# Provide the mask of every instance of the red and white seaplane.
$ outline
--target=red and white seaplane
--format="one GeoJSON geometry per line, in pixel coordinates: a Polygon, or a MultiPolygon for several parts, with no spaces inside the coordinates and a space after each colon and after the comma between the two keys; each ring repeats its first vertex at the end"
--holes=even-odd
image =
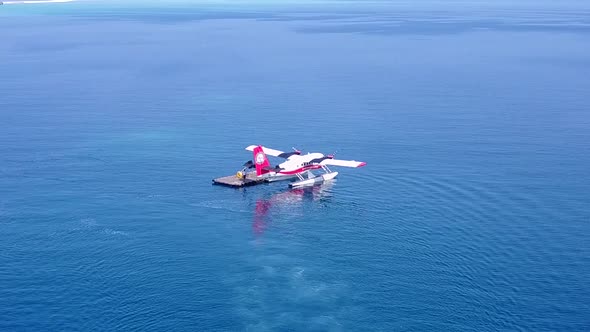
{"type": "Polygon", "coordinates": [[[292,149],[295,151],[285,152],[258,145],[251,145],[245,149],[253,152],[254,161],[249,161],[244,164],[245,169],[255,168],[257,177],[261,177],[268,181],[290,180],[297,179],[298,181],[292,183],[288,186],[294,188],[318,184],[328,180],[334,179],[339,172],[331,171],[328,166],[361,167],[367,163],[351,160],[344,160],[334,159],[333,155],[325,155],[321,153],[315,153],[301,154],[300,150],[292,149]],[[287,159],[273,168],[266,155],[287,159]],[[325,172],[320,175],[316,175],[311,171],[321,169],[325,172]]]}

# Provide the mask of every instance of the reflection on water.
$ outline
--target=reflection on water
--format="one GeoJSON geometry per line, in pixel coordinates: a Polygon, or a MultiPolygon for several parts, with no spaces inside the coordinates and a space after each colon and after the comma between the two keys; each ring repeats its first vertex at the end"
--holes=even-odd
{"type": "Polygon", "coordinates": [[[334,184],[332,180],[316,186],[303,188],[292,189],[274,194],[269,198],[265,199],[261,198],[256,201],[253,222],[253,230],[255,234],[262,234],[264,231],[272,221],[273,213],[280,212],[280,209],[287,208],[292,209],[300,209],[303,205],[304,202],[312,202],[323,201],[331,196],[331,189],[334,184]]]}

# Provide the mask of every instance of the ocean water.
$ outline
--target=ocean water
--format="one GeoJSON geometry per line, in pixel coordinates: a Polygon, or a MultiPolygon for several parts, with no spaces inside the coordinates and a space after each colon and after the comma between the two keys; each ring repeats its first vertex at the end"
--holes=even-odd
{"type": "Polygon", "coordinates": [[[0,327],[3,331],[487,331],[590,331],[590,5],[584,1],[374,2],[337,1],[276,3],[270,2],[79,2],[0,6],[0,327]],[[260,143],[277,149],[335,153],[337,158],[367,161],[367,167],[340,170],[340,176],[330,184],[291,192],[283,182],[236,190],[211,185],[211,178],[235,173],[251,156],[244,146],[260,143]]]}

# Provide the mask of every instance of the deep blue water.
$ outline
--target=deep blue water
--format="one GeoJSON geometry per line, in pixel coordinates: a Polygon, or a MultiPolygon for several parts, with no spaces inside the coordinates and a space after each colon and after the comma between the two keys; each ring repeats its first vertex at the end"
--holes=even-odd
{"type": "Polygon", "coordinates": [[[198,4],[80,3],[0,6],[0,331],[118,330],[277,331],[490,331],[494,330],[589,331],[590,327],[590,4],[580,1],[554,2],[377,2],[344,2],[198,4]],[[237,190],[210,185],[212,178],[233,173],[251,156],[243,147],[252,144],[334,153],[338,158],[364,160],[366,168],[342,170],[336,182],[304,191],[289,191],[284,182],[237,190]]]}

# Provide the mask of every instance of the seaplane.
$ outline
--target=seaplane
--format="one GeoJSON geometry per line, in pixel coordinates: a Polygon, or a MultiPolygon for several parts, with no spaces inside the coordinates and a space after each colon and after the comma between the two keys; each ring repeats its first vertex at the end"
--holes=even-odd
{"type": "Polygon", "coordinates": [[[248,170],[255,168],[257,178],[261,178],[268,182],[287,180],[296,180],[288,185],[292,188],[296,188],[316,185],[334,179],[339,173],[331,170],[328,166],[359,167],[366,166],[365,162],[335,159],[333,155],[325,155],[321,153],[311,153],[303,154],[298,150],[293,147],[293,151],[286,152],[258,145],[250,145],[245,149],[253,152],[253,159],[246,162],[242,170],[236,176],[246,178],[248,170]],[[271,156],[286,159],[285,161],[273,167],[272,166],[267,156],[271,156]],[[313,171],[322,169],[323,173],[318,175],[314,174],[313,171]]]}

